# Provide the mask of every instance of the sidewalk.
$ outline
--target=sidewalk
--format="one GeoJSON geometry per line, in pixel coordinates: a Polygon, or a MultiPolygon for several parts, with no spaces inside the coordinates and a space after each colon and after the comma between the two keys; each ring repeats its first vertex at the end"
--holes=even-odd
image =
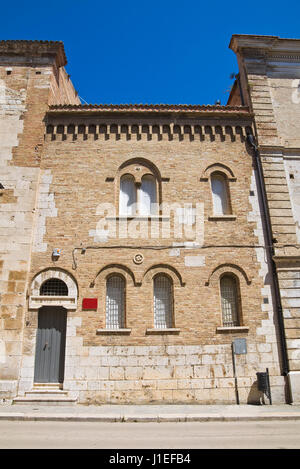
{"type": "Polygon", "coordinates": [[[29,421],[55,421],[108,422],[170,422],[247,421],[278,420],[300,420],[300,405],[262,405],[258,406],[254,405],[110,405],[88,406],[78,404],[71,406],[29,405],[22,405],[0,404],[0,420],[29,421]]]}

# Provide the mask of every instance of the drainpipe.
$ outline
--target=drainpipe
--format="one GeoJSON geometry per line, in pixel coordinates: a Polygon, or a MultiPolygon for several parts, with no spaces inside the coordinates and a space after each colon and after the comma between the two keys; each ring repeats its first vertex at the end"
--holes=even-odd
{"type": "Polygon", "coordinates": [[[266,249],[268,253],[272,271],[272,275],[275,299],[275,307],[277,315],[279,327],[280,341],[282,361],[282,375],[287,376],[289,372],[288,358],[286,341],[284,329],[284,324],[282,307],[279,283],[275,263],[273,259],[274,253],[273,238],[272,233],[270,216],[268,206],[261,162],[257,145],[256,145],[252,134],[247,134],[247,140],[248,142],[254,150],[255,164],[258,176],[258,188],[261,196],[263,215],[263,220],[265,225],[266,237],[266,249]]]}

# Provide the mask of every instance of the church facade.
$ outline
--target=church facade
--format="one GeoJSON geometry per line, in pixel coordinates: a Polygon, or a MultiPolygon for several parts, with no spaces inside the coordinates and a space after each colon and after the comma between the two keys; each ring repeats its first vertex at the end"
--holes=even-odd
{"type": "Polygon", "coordinates": [[[300,41],[266,36],[235,36],[230,44],[238,59],[239,71],[227,105],[82,105],[64,68],[67,63],[63,43],[40,41],[0,41],[0,211],[0,312],[0,398],[15,402],[88,403],[260,403],[266,397],[258,385],[256,373],[268,371],[273,403],[300,402],[300,264],[299,245],[300,202],[299,137],[300,117],[298,91],[300,56],[300,41]]]}

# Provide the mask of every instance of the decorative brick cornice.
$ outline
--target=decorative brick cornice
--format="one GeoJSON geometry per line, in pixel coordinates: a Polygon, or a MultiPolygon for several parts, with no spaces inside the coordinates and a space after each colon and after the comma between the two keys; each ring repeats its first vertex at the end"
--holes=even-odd
{"type": "Polygon", "coordinates": [[[232,142],[238,139],[245,142],[247,133],[253,133],[252,124],[252,120],[228,119],[224,122],[217,120],[201,120],[191,119],[174,122],[166,121],[163,123],[159,120],[149,119],[144,122],[121,119],[98,119],[95,115],[93,120],[87,118],[85,123],[83,119],[65,119],[58,115],[56,119],[48,119],[45,136],[46,140],[55,140],[62,141],[66,140],[113,139],[117,140],[124,139],[151,140],[155,138],[159,140],[166,139],[171,140],[175,139],[182,140],[186,139],[203,141],[207,139],[211,141],[218,140],[223,141],[228,140],[232,142]]]}
{"type": "Polygon", "coordinates": [[[216,137],[224,140],[228,138],[234,141],[237,135],[244,140],[248,131],[252,131],[252,123],[253,117],[248,108],[243,106],[156,104],[121,104],[117,105],[109,104],[92,104],[88,105],[51,105],[46,116],[46,135],[52,139],[64,139],[81,137],[86,140],[94,135],[94,139],[103,138],[135,138],[140,139],[144,137],[148,139],[156,138],[160,140],[164,138],[173,139],[174,136],[180,140],[188,137],[192,140],[209,138],[213,141],[216,137]]]}

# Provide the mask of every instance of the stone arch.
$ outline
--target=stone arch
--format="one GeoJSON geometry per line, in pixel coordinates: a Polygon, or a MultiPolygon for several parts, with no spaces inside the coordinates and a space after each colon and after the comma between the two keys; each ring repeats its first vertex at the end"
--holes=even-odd
{"type": "Polygon", "coordinates": [[[145,169],[142,173],[142,175],[147,174],[145,173],[149,174],[149,172],[155,176],[159,183],[161,180],[161,174],[159,170],[156,165],[149,160],[141,157],[134,157],[136,158],[131,158],[122,163],[118,169],[118,171],[119,175],[123,174],[129,166],[135,165],[139,165],[144,167],[145,169]]]}
{"type": "Polygon", "coordinates": [[[170,265],[166,264],[154,264],[145,271],[143,276],[143,280],[149,280],[149,276],[152,280],[157,274],[164,274],[170,277],[173,281],[174,285],[178,285],[183,286],[186,284],[181,275],[176,268],[170,265]]]}
{"type": "Polygon", "coordinates": [[[36,274],[33,278],[30,285],[29,300],[29,309],[38,309],[43,306],[55,305],[56,306],[62,306],[68,309],[77,309],[78,290],[78,286],[74,277],[68,272],[59,268],[48,268],[36,274]],[[63,297],[57,296],[46,297],[40,295],[40,288],[46,281],[55,278],[64,282],[68,289],[68,295],[63,297]]]}
{"type": "Polygon", "coordinates": [[[139,163],[145,166],[146,166],[150,167],[148,168],[154,171],[158,174],[160,174],[159,170],[158,170],[157,166],[148,159],[143,157],[133,157],[135,158],[131,158],[125,161],[120,165],[119,169],[123,169],[123,168],[132,164],[137,164],[139,163]]]}
{"type": "Polygon", "coordinates": [[[202,181],[208,181],[211,175],[216,172],[221,173],[225,175],[229,181],[233,182],[237,180],[233,172],[229,167],[222,163],[217,162],[208,166],[203,172],[200,179],[202,181]]]}
{"type": "Polygon", "coordinates": [[[207,281],[205,283],[206,286],[215,285],[223,275],[227,274],[231,274],[237,277],[239,281],[240,282],[245,283],[249,286],[252,282],[243,268],[237,265],[229,263],[225,263],[220,265],[219,265],[213,269],[209,276],[207,281]]]}
{"type": "Polygon", "coordinates": [[[97,281],[102,281],[110,276],[114,274],[122,276],[126,281],[131,280],[134,286],[139,286],[140,284],[141,283],[137,282],[134,274],[131,269],[130,269],[126,266],[119,264],[115,263],[117,264],[110,264],[105,266],[100,269],[96,275],[94,280],[91,285],[93,287],[97,281]]]}

